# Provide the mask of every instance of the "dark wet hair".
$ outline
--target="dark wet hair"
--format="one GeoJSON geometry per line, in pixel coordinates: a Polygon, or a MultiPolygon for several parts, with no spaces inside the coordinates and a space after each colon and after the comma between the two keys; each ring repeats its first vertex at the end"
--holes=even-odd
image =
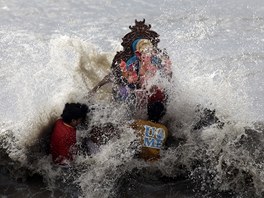
{"type": "Polygon", "coordinates": [[[165,114],[166,110],[164,104],[161,102],[152,102],[154,103],[149,103],[148,106],[148,116],[151,121],[158,122],[165,114]]]}
{"type": "Polygon", "coordinates": [[[62,114],[61,116],[64,122],[68,124],[70,124],[73,119],[78,120],[76,119],[80,119],[80,118],[84,120],[85,119],[87,114],[89,111],[89,109],[87,105],[86,104],[74,103],[66,103],[62,114]]]}

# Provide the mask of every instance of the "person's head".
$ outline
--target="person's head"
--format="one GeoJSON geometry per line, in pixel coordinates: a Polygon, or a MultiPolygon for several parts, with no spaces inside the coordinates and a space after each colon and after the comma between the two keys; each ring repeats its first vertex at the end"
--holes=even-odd
{"type": "Polygon", "coordinates": [[[71,126],[75,127],[80,124],[83,120],[85,120],[87,114],[89,110],[87,105],[78,103],[66,103],[62,114],[61,116],[64,123],[71,125],[71,126]]]}
{"type": "Polygon", "coordinates": [[[149,103],[148,106],[148,114],[149,120],[156,122],[158,122],[165,114],[166,110],[164,104],[161,102],[152,102],[154,103],[149,103]]]}

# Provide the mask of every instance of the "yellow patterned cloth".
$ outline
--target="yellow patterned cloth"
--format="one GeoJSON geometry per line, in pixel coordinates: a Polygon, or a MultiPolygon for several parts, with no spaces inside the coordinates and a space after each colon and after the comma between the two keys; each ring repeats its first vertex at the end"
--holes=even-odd
{"type": "Polygon", "coordinates": [[[139,153],[139,157],[147,161],[154,161],[159,159],[160,157],[160,151],[162,147],[165,143],[167,139],[168,135],[168,131],[167,127],[162,124],[149,121],[145,120],[135,120],[131,125],[132,127],[140,138],[140,139],[142,146],[141,152],[139,153]]]}

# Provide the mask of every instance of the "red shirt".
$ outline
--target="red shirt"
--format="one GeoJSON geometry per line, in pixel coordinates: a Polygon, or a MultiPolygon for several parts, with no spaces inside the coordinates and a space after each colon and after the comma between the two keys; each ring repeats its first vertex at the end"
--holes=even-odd
{"type": "Polygon", "coordinates": [[[62,119],[60,119],[56,121],[51,138],[50,151],[51,149],[52,158],[54,163],[63,163],[64,160],[67,160],[72,161],[73,159],[74,150],[74,146],[76,143],[76,128],[64,123],[62,119]]]}

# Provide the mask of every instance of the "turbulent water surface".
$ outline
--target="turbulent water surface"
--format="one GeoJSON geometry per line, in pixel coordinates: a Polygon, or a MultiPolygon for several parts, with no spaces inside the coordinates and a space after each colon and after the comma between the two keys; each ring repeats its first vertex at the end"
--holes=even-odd
{"type": "Polygon", "coordinates": [[[205,0],[192,1],[188,0],[149,0],[139,1],[85,0],[73,1],[51,0],[35,1],[1,0],[0,5],[0,127],[0,197],[177,197],[263,197],[264,187],[263,132],[264,106],[264,2],[260,0],[247,1],[243,0],[205,0]],[[171,147],[163,151],[161,160],[157,163],[149,164],[134,158],[134,149],[130,146],[135,137],[131,130],[120,124],[128,118],[128,107],[111,102],[111,85],[105,87],[95,95],[87,98],[88,93],[110,70],[110,66],[115,53],[121,49],[122,37],[129,32],[129,25],[134,25],[134,19],[141,20],[145,19],[160,36],[159,48],[166,48],[173,65],[173,76],[171,82],[163,82],[169,94],[168,111],[163,121],[167,124],[170,132],[177,140],[171,147]],[[62,169],[54,166],[47,152],[47,146],[52,125],[59,116],[66,102],[85,102],[92,108],[87,128],[78,128],[78,139],[89,135],[90,126],[111,122],[117,124],[122,131],[121,138],[112,140],[101,148],[100,152],[92,156],[81,154],[77,157],[75,166],[69,169],[62,169]],[[219,120],[201,128],[195,124],[204,119],[204,108],[215,110],[215,115],[219,120]]]}

